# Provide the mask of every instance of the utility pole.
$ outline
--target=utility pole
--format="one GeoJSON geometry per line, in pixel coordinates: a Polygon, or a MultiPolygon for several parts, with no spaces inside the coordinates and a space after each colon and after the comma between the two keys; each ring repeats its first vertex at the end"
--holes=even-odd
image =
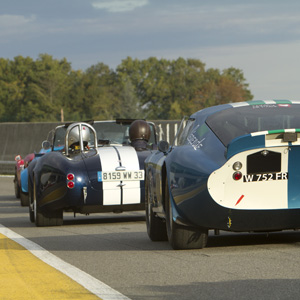
{"type": "Polygon", "coordinates": [[[62,107],[61,110],[61,122],[64,123],[64,112],[62,107]]]}

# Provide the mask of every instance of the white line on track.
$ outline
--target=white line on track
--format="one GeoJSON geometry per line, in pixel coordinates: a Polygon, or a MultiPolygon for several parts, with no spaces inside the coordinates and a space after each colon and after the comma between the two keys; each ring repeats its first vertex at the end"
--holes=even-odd
{"type": "Polygon", "coordinates": [[[100,281],[83,271],[62,260],[45,249],[33,242],[27,239],[4,226],[0,223],[0,233],[10,239],[16,242],[25,248],[38,258],[44,262],[58,270],[81,285],[92,293],[104,300],[129,300],[131,299],[116,291],[104,283],[100,281]]]}

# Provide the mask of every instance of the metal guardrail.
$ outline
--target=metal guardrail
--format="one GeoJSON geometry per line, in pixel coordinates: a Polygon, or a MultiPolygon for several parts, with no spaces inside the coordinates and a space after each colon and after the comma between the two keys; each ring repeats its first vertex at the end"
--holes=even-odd
{"type": "Polygon", "coordinates": [[[7,175],[14,175],[15,171],[15,166],[16,162],[14,161],[0,161],[0,174],[7,175]]]}

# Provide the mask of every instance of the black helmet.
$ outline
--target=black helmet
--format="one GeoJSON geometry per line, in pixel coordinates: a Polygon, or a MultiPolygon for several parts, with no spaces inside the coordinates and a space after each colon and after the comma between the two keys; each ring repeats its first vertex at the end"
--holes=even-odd
{"type": "Polygon", "coordinates": [[[150,138],[151,132],[150,126],[149,125],[146,121],[142,120],[136,120],[130,125],[129,132],[129,137],[131,141],[138,140],[144,140],[148,142],[150,138]]]}

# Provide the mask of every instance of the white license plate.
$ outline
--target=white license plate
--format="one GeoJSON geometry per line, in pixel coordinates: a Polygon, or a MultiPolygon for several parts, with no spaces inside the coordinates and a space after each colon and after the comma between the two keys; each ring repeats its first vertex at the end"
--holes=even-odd
{"type": "Polygon", "coordinates": [[[282,180],[288,180],[288,172],[283,172],[285,173],[275,173],[257,174],[250,174],[244,175],[243,180],[245,182],[265,181],[282,180]]]}
{"type": "Polygon", "coordinates": [[[144,180],[144,170],[139,170],[137,171],[112,171],[98,172],[98,180],[99,182],[116,181],[137,181],[144,180]]]}

